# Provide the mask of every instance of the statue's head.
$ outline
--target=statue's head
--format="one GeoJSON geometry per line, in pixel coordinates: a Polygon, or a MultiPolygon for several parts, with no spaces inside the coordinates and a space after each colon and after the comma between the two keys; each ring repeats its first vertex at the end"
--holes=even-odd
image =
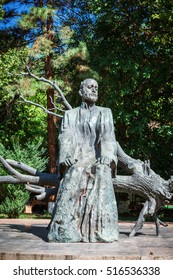
{"type": "Polygon", "coordinates": [[[79,94],[82,98],[82,100],[86,102],[95,103],[97,101],[98,97],[98,83],[93,79],[86,79],[82,82],[81,83],[79,93],[79,94]]]}

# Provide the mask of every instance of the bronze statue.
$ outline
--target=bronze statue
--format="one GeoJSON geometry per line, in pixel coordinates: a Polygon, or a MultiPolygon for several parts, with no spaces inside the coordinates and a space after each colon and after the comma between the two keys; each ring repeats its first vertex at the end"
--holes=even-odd
{"type": "MultiPolygon", "coordinates": [[[[110,109],[96,106],[95,103],[98,98],[98,85],[96,81],[92,79],[86,79],[81,84],[79,93],[82,98],[82,102],[80,107],[73,109],[69,106],[63,118],[59,138],[59,167],[60,171],[58,174],[44,173],[21,162],[9,159],[5,159],[0,155],[0,163],[12,174],[7,176],[0,176],[0,184],[7,183],[19,184],[23,183],[28,191],[35,194],[35,199],[42,200],[55,194],[56,198],[55,206],[50,224],[48,228],[48,240],[54,242],[112,242],[118,240],[118,217],[115,193],[120,191],[133,193],[142,196],[146,201],[132,230],[129,236],[134,236],[142,227],[147,216],[153,217],[156,225],[156,234],[160,235],[160,225],[164,225],[157,215],[160,208],[166,201],[170,201],[173,196],[173,176],[170,180],[165,180],[153,171],[150,167],[150,162],[131,158],[123,150],[115,138],[112,114],[110,109]],[[122,171],[127,171],[128,175],[116,175],[117,164],[124,169],[122,171]],[[16,170],[23,170],[21,173],[16,170]],[[50,189],[48,186],[54,186],[50,189]]],[[[69,105],[64,96],[63,97],[65,104],[69,105]]],[[[53,82],[52,84],[57,90],[57,85],[53,82]]],[[[58,87],[58,93],[62,94],[58,87]]]]}
{"type": "Polygon", "coordinates": [[[79,93],[82,98],[82,102],[80,107],[66,111],[61,125],[61,129],[59,137],[59,142],[60,146],[59,157],[60,171],[63,177],[60,184],[52,220],[49,227],[48,240],[60,242],[112,242],[118,239],[118,218],[116,200],[112,180],[116,173],[117,157],[117,143],[115,139],[112,114],[110,109],[94,105],[98,98],[98,85],[96,81],[92,79],[86,79],[81,84],[79,93]]]}

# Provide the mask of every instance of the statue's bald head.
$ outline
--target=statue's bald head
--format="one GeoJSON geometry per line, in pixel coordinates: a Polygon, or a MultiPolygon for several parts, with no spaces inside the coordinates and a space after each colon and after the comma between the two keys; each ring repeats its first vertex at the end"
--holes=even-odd
{"type": "Polygon", "coordinates": [[[97,101],[98,97],[98,85],[97,81],[96,81],[93,79],[86,79],[82,82],[81,83],[79,93],[79,94],[82,98],[83,101],[86,101],[94,103],[97,101]]]}

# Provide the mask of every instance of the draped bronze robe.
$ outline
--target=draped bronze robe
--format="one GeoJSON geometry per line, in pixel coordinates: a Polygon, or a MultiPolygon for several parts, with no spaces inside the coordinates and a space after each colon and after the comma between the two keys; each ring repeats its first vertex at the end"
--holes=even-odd
{"type": "Polygon", "coordinates": [[[80,107],[67,111],[66,112],[62,121],[59,139],[60,150],[59,153],[59,162],[60,166],[68,158],[72,158],[76,159],[76,163],[67,169],[61,181],[57,197],[52,220],[49,226],[48,241],[59,242],[112,242],[118,239],[118,217],[116,200],[112,182],[112,176],[115,176],[117,160],[117,144],[115,138],[112,114],[110,109],[96,106],[88,108],[86,103],[82,103],[80,107]],[[111,166],[101,164],[99,160],[102,157],[106,157],[112,160],[111,166]]]}

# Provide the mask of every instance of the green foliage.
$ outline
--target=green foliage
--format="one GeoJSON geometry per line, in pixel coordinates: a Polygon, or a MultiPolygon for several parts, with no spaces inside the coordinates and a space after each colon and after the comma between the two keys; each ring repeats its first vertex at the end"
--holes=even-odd
{"type": "Polygon", "coordinates": [[[0,54],[0,74],[1,78],[0,83],[0,97],[1,95],[0,101],[0,105],[1,105],[3,101],[13,97],[17,94],[17,90],[19,86],[20,82],[23,78],[23,77],[19,75],[22,71],[24,67],[27,60],[28,49],[20,49],[13,48],[15,49],[10,49],[6,52],[0,54]]]}
{"type": "Polygon", "coordinates": [[[5,13],[2,7],[2,4],[0,4],[0,20],[2,20],[4,16],[5,13]]]}
{"type": "MultiPolygon", "coordinates": [[[[35,135],[45,136],[46,130],[45,117],[41,110],[19,103],[15,97],[19,90],[26,96],[36,102],[45,105],[46,101],[45,94],[46,86],[24,77],[12,75],[10,73],[19,73],[22,68],[22,63],[27,61],[32,71],[38,75],[46,76],[45,69],[51,69],[55,79],[73,107],[78,106],[80,102],[78,92],[80,81],[88,77],[92,77],[98,80],[100,96],[98,105],[112,108],[115,123],[117,139],[128,154],[136,158],[150,159],[152,168],[161,175],[168,178],[172,172],[172,118],[172,90],[173,86],[172,71],[173,5],[172,0],[159,0],[149,1],[145,0],[129,1],[120,0],[72,1],[47,1],[42,5],[42,1],[21,1],[21,5],[33,4],[22,13],[17,26],[6,32],[8,36],[2,35],[2,45],[5,50],[2,55],[0,66],[1,77],[0,88],[0,130],[2,142],[6,145],[11,145],[10,140],[14,141],[20,138],[20,142],[32,141],[35,135]],[[22,54],[22,48],[11,49],[5,54],[6,46],[18,46],[26,42],[30,43],[29,52],[22,54]],[[52,59],[51,63],[43,64],[47,57],[52,59]]],[[[2,1],[6,3],[16,1],[2,1]]]]}
{"type": "MultiPolygon", "coordinates": [[[[171,174],[172,158],[172,147],[171,143],[172,127],[172,58],[172,27],[173,23],[172,16],[173,6],[172,1],[154,1],[150,2],[146,1],[110,1],[99,0],[95,1],[86,1],[88,5],[90,13],[93,13],[95,20],[91,30],[93,36],[85,36],[90,57],[89,67],[99,73],[100,96],[99,103],[112,109],[115,122],[117,139],[128,154],[134,157],[143,159],[150,159],[153,169],[161,175],[168,178],[171,174]],[[152,129],[150,125],[155,122],[158,123],[158,127],[152,129]]],[[[81,24],[81,35],[84,29],[81,24]]]]}
{"type": "MultiPolygon", "coordinates": [[[[13,142],[17,142],[24,143],[31,141],[32,142],[35,138],[37,134],[37,139],[44,136],[45,140],[44,144],[46,148],[47,143],[46,134],[47,133],[46,114],[40,109],[35,108],[35,106],[25,104],[21,103],[20,99],[16,96],[17,97],[9,101],[5,101],[0,107],[1,122],[0,123],[0,143],[3,143],[7,147],[12,147],[13,142]]],[[[32,99],[44,104],[43,99],[39,93],[37,96],[32,99]]]]}
{"type": "Polygon", "coordinates": [[[29,30],[34,28],[39,27],[39,22],[41,22],[43,23],[51,17],[53,16],[54,11],[53,7],[45,7],[42,6],[38,7],[31,7],[27,14],[23,14],[20,20],[19,21],[19,26],[23,29],[29,29],[29,30]]]}
{"type": "MultiPolygon", "coordinates": [[[[8,187],[8,189],[6,191],[2,189],[3,194],[4,198],[1,203],[0,206],[0,213],[7,214],[8,218],[18,218],[21,213],[23,212],[25,204],[29,197],[28,193],[26,193],[26,192],[22,186],[18,186],[18,185],[14,187],[14,186],[9,184],[8,187]]],[[[0,195],[2,196],[1,192],[0,195]]]]}
{"type": "Polygon", "coordinates": [[[80,98],[78,94],[80,82],[86,78],[91,77],[97,79],[98,79],[98,75],[96,70],[95,72],[89,65],[90,56],[85,42],[79,42],[79,44],[75,47],[69,47],[63,54],[58,56],[58,58],[54,60],[54,64],[56,79],[60,88],[62,88],[64,93],[66,96],[68,100],[73,107],[78,106],[80,102],[80,98]]]}
{"type": "MultiPolygon", "coordinates": [[[[22,72],[26,62],[28,62],[28,48],[23,49],[10,49],[5,53],[0,54],[0,73],[1,77],[0,84],[0,142],[4,143],[4,145],[11,145],[12,147],[12,142],[18,141],[22,142],[32,141],[35,137],[35,135],[39,135],[45,138],[47,128],[46,119],[46,115],[41,109],[37,109],[33,106],[24,104],[19,96],[21,94],[28,98],[32,98],[33,102],[40,103],[45,107],[46,99],[45,92],[48,87],[31,79],[27,76],[22,76],[20,73],[22,72]]],[[[46,146],[46,140],[45,143],[46,146]]]]}
{"type": "MultiPolygon", "coordinates": [[[[38,170],[43,171],[45,168],[47,161],[47,159],[45,157],[45,149],[43,146],[43,140],[41,137],[37,137],[37,139],[36,139],[31,142],[26,143],[21,145],[19,142],[18,142],[13,143],[13,145],[12,149],[7,149],[1,142],[0,145],[0,151],[2,156],[6,158],[10,158],[16,160],[16,161],[20,161],[25,163],[32,167],[36,166],[38,170]]],[[[0,172],[2,173],[2,169],[0,172]]]]}
{"type": "MultiPolygon", "coordinates": [[[[0,142],[0,154],[5,158],[15,159],[15,160],[24,162],[30,166],[35,167],[40,171],[44,171],[47,163],[47,160],[45,156],[45,150],[42,146],[42,139],[41,139],[31,143],[27,143],[23,146],[18,143],[14,143],[12,149],[8,149],[0,142]]],[[[0,213],[7,214],[9,218],[15,218],[19,216],[23,212],[25,204],[29,198],[29,192],[28,194],[23,185],[14,185],[10,184],[6,185],[5,184],[0,186],[0,213]]],[[[7,171],[0,165],[0,176],[8,175],[7,171]]]]}

